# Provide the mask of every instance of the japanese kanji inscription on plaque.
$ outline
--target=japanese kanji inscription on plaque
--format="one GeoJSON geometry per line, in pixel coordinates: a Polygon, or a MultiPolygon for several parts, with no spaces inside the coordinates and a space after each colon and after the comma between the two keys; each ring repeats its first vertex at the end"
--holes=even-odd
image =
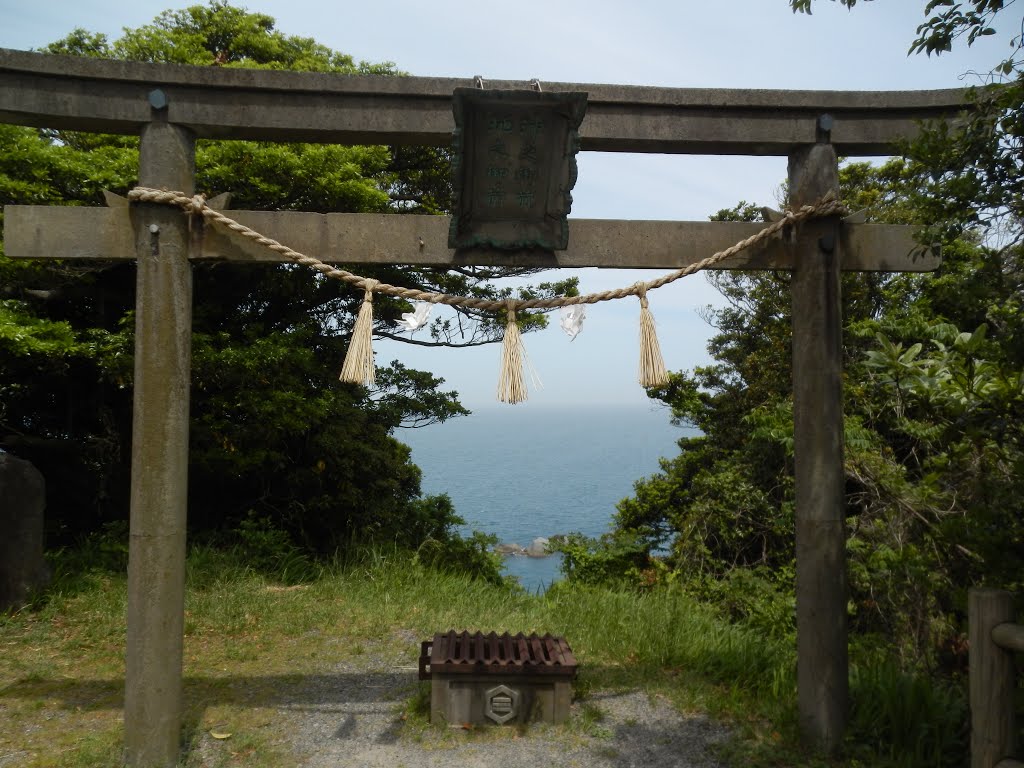
{"type": "Polygon", "coordinates": [[[567,217],[572,203],[571,190],[577,178],[576,155],[579,148],[578,130],[586,109],[586,92],[552,93],[524,90],[485,90],[459,87],[454,92],[453,176],[457,198],[449,232],[449,247],[457,249],[480,247],[508,250],[534,249],[564,250],[568,243],[567,217]]]}

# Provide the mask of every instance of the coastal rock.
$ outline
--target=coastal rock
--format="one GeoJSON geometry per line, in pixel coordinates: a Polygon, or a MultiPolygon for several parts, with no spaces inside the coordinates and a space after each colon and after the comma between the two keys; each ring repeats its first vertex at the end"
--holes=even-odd
{"type": "Polygon", "coordinates": [[[526,556],[538,558],[549,556],[551,553],[550,542],[548,538],[542,537],[537,537],[525,548],[516,543],[502,543],[495,546],[494,550],[497,554],[505,556],[526,556]]]}
{"type": "Polygon", "coordinates": [[[551,554],[549,547],[549,540],[544,537],[536,537],[526,549],[525,552],[529,557],[545,557],[551,554]]]}
{"type": "Polygon", "coordinates": [[[497,554],[505,556],[526,554],[526,550],[516,543],[503,543],[495,546],[494,550],[497,554]]]}

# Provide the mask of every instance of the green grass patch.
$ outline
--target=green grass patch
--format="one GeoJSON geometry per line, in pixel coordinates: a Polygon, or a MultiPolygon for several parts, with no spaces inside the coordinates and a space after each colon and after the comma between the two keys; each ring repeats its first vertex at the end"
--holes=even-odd
{"type": "MultiPolygon", "coordinates": [[[[578,703],[568,732],[599,739],[607,734],[600,705],[588,697],[595,690],[643,690],[666,697],[683,711],[706,712],[731,724],[737,737],[721,754],[735,765],[943,766],[962,753],[962,696],[956,688],[938,688],[881,663],[855,668],[853,680],[855,699],[847,758],[824,762],[797,747],[795,707],[795,657],[792,639],[775,637],[723,620],[719,613],[672,589],[645,591],[559,584],[542,596],[427,569],[406,553],[379,553],[345,565],[318,566],[312,581],[271,580],[224,553],[198,547],[188,561],[184,649],[186,766],[284,766],[293,763],[286,725],[275,715],[282,696],[301,687],[306,678],[371,655],[414,667],[421,640],[448,629],[558,634],[567,637],[582,666],[575,687],[578,703]]],[[[123,692],[126,585],[123,574],[100,568],[62,576],[55,589],[40,598],[34,609],[0,618],[0,641],[5,663],[0,669],[0,756],[15,755],[17,765],[90,767],[120,764],[123,692]]],[[[431,748],[443,747],[457,736],[429,725],[429,687],[410,686],[407,705],[397,712],[402,736],[431,748]]],[[[482,729],[473,740],[515,738],[517,729],[482,729]]]]}

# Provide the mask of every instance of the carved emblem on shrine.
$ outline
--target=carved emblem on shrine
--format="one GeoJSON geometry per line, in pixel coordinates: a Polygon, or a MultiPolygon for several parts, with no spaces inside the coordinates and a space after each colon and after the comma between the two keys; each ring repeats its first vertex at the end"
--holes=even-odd
{"type": "Polygon", "coordinates": [[[500,685],[487,691],[485,695],[485,715],[497,724],[503,724],[514,718],[518,713],[519,692],[504,685],[500,685]]]}

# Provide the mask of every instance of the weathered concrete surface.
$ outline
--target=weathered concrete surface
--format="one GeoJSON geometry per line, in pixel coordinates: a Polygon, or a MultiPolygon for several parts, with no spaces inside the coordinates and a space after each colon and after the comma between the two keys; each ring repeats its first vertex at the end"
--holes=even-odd
{"type": "MultiPolygon", "coordinates": [[[[842,336],[839,223],[837,216],[810,222],[800,232],[792,281],[795,497],[796,511],[796,596],[798,664],[798,704],[802,735],[812,746],[832,753],[840,746],[848,715],[848,668],[845,555],[842,378],[842,336]]],[[[791,203],[797,206],[812,202],[831,190],[838,192],[838,167],[835,148],[823,143],[803,148],[790,155],[789,180],[791,203]]]]}
{"type": "MultiPolygon", "coordinates": [[[[192,130],[198,137],[363,144],[396,143],[448,145],[454,127],[450,98],[455,87],[474,85],[470,79],[334,75],[111,61],[0,49],[0,121],[43,127],[136,134],[149,119],[148,93],[158,86],[168,98],[167,120],[192,130]]],[[[853,156],[892,154],[897,140],[917,134],[917,120],[952,118],[967,105],[963,89],[908,92],[859,92],[684,89],[544,82],[544,91],[588,91],[588,111],[580,130],[582,150],[714,154],[788,155],[796,146],[815,142],[815,118],[828,111],[836,120],[830,138],[842,155],[853,156]]],[[[524,88],[525,82],[487,81],[488,89],[524,88]]]]}
{"type": "MultiPolygon", "coordinates": [[[[192,291],[186,218],[165,205],[138,205],[133,212],[137,258],[136,323],[128,591],[125,714],[126,763],[133,768],[177,766],[180,747],[182,708],[182,672],[190,380],[192,291]]],[[[167,186],[191,193],[194,181],[194,137],[187,131],[159,120],[143,129],[140,148],[140,184],[156,187],[167,186]]]]}
{"type": "Polygon", "coordinates": [[[971,768],[990,768],[1005,758],[1018,757],[1015,709],[1016,673],[1013,652],[999,647],[992,639],[993,628],[1016,620],[1013,594],[1003,590],[974,588],[968,591],[969,639],[969,694],[971,718],[971,768]]]}
{"type": "Polygon", "coordinates": [[[49,581],[49,572],[43,557],[44,536],[45,484],[43,476],[32,463],[8,453],[0,452],[0,563],[0,611],[21,607],[32,592],[44,586],[49,581]]]}
{"type": "MultiPolygon", "coordinates": [[[[569,249],[551,254],[522,252],[510,254],[479,251],[457,257],[447,246],[449,216],[238,211],[231,211],[230,217],[294,249],[330,263],[396,263],[439,266],[455,264],[672,269],[694,263],[759,232],[764,224],[739,222],[684,222],[570,219],[569,249]]],[[[56,252],[63,258],[135,259],[136,255],[129,209],[44,206],[5,206],[5,253],[12,258],[52,258],[56,252]]],[[[844,223],[840,228],[843,271],[932,271],[941,262],[936,253],[924,250],[913,240],[913,226],[844,223]]],[[[194,223],[189,257],[195,260],[280,261],[285,259],[268,249],[216,225],[194,223]]],[[[791,269],[794,261],[793,249],[781,239],[774,239],[716,265],[713,269],[791,269]]]]}

